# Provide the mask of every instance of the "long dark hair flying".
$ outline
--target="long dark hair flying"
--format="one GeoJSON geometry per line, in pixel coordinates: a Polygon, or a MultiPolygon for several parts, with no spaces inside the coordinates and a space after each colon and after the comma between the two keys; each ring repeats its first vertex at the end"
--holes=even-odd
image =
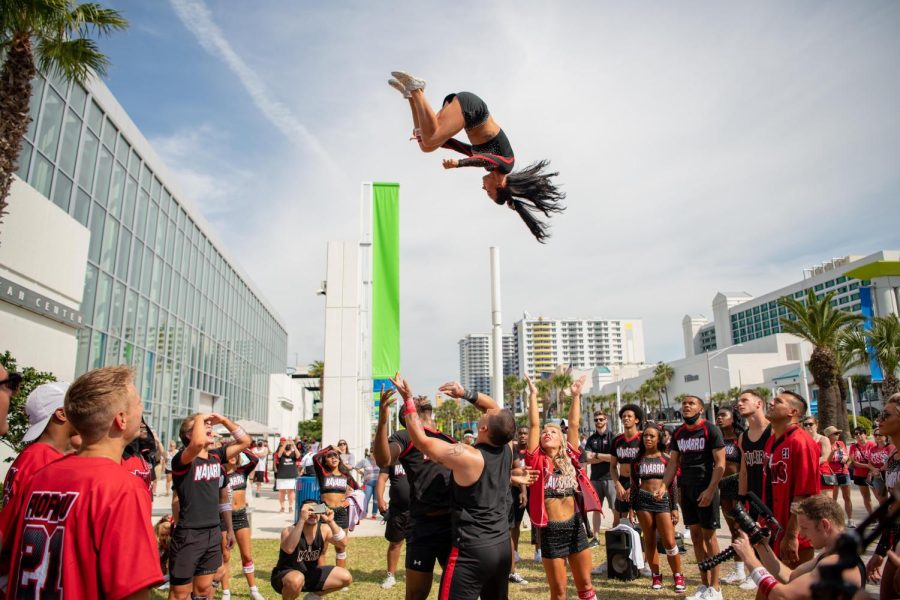
{"type": "Polygon", "coordinates": [[[517,212],[539,243],[545,243],[549,235],[547,223],[538,218],[539,212],[548,218],[554,213],[562,213],[566,207],[560,203],[567,196],[551,180],[559,172],[543,172],[550,162],[546,160],[541,160],[523,169],[508,174],[505,187],[497,189],[497,198],[495,202],[500,205],[506,204],[517,212]]]}

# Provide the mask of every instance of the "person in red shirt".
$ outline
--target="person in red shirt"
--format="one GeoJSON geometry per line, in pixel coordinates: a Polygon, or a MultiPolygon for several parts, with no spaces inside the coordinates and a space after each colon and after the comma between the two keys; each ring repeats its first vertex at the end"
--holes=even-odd
{"type": "Polygon", "coordinates": [[[73,445],[80,445],[80,439],[71,424],[66,418],[63,406],[65,394],[69,384],[64,382],[51,382],[39,386],[30,393],[26,401],[25,410],[28,416],[30,426],[21,440],[27,444],[9,468],[4,482],[2,506],[6,509],[0,511],[0,538],[2,545],[0,552],[0,590],[6,590],[6,577],[9,571],[12,540],[18,521],[11,508],[19,495],[35,473],[47,465],[73,450],[73,445]]]}
{"type": "Polygon", "coordinates": [[[832,499],[837,500],[838,488],[842,494],[844,507],[847,518],[848,528],[856,527],[852,520],[852,501],[850,495],[850,474],[848,466],[851,457],[845,444],[839,437],[843,431],[833,426],[828,426],[823,433],[829,439],[832,449],[829,461],[832,472],[835,476],[836,484],[831,494],[832,499]]]}
{"type": "Polygon", "coordinates": [[[896,450],[895,446],[889,441],[888,437],[876,429],[874,437],[875,439],[875,444],[870,453],[869,458],[870,463],[869,467],[871,472],[870,479],[873,490],[878,501],[882,502],[887,498],[888,492],[885,482],[885,468],[889,459],[893,456],[896,450]]]}
{"type": "Polygon", "coordinates": [[[79,377],[67,390],[64,407],[65,415],[81,437],[81,446],[77,453],[56,460],[34,475],[12,507],[21,520],[15,535],[9,581],[8,598],[60,597],[71,598],[149,598],[149,589],[163,581],[156,540],[150,521],[150,498],[143,489],[141,482],[121,467],[122,454],[125,446],[138,435],[144,405],[133,384],[134,372],[130,367],[118,366],[92,370],[79,377]]]}
{"type": "Polygon", "coordinates": [[[806,401],[798,394],[785,390],[774,397],[768,404],[766,417],[771,424],[772,434],[767,441],[765,451],[769,458],[766,477],[771,486],[765,490],[771,497],[763,498],[783,528],[771,548],[783,563],[792,568],[813,558],[813,548],[809,540],[799,535],[799,527],[794,506],[807,497],[820,493],[820,480],[816,467],[819,463],[821,448],[809,435],[805,434],[797,424],[807,411],[806,401]]]}
{"type": "Polygon", "coordinates": [[[857,426],[853,431],[855,440],[850,446],[849,451],[852,468],[852,480],[861,493],[867,514],[871,514],[873,510],[869,481],[871,480],[870,461],[871,452],[876,448],[876,442],[868,440],[866,429],[857,426]]]}

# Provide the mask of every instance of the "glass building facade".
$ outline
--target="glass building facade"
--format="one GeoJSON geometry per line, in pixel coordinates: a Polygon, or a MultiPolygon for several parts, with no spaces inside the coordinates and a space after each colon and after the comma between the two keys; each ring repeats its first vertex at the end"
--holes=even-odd
{"type": "Polygon", "coordinates": [[[148,422],[167,441],[176,432],[180,419],[195,410],[212,408],[230,417],[267,422],[269,373],[284,372],[287,356],[287,334],[283,325],[208,236],[147,160],[150,146],[142,136],[122,131],[136,131],[130,121],[125,125],[114,120],[121,109],[106,110],[91,89],[38,75],[33,83],[30,124],[20,157],[19,176],[91,231],[82,309],[86,325],[78,333],[77,375],[93,368],[126,363],[135,367],[135,384],[143,399],[148,422]]]}

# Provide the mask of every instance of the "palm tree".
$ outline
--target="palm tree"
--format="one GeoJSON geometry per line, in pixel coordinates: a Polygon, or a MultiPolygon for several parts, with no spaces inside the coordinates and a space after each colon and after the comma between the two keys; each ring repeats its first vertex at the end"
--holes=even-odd
{"type": "Polygon", "coordinates": [[[515,413],[516,404],[516,400],[520,398],[521,394],[527,386],[524,380],[520,379],[516,374],[509,374],[504,377],[504,393],[507,406],[509,408],[515,413]]]}
{"type": "MultiPolygon", "coordinates": [[[[866,363],[868,359],[865,334],[857,325],[843,329],[839,336],[835,351],[836,362],[839,374],[838,380],[841,402],[841,411],[838,417],[841,422],[847,421],[847,403],[851,400],[848,396],[848,388],[846,378],[851,370],[866,363]]],[[[845,442],[848,437],[848,433],[845,429],[841,436],[845,442]]]]}
{"type": "Polygon", "coordinates": [[[662,394],[665,398],[665,405],[668,409],[669,404],[668,393],[668,386],[675,374],[674,369],[669,365],[663,362],[659,362],[655,368],[653,376],[657,381],[658,385],[657,391],[661,394],[660,399],[660,403],[662,403],[662,394]]]}
{"type": "Polygon", "coordinates": [[[535,385],[542,408],[542,420],[546,421],[550,416],[552,408],[550,404],[551,388],[550,380],[546,378],[535,380],[535,385]]]}
{"type": "Polygon", "coordinates": [[[900,316],[893,314],[885,316],[876,317],[868,334],[870,344],[876,359],[881,367],[884,379],[881,385],[881,394],[883,401],[900,390],[900,381],[897,377],[898,369],[900,369],[900,316]]]}
{"type": "Polygon", "coordinates": [[[469,426],[473,423],[478,421],[482,414],[478,408],[471,404],[467,403],[465,407],[461,410],[461,420],[469,426]]]}
{"type": "Polygon", "coordinates": [[[434,411],[434,418],[439,424],[441,430],[447,432],[454,437],[454,427],[456,422],[460,417],[460,409],[458,401],[454,399],[445,399],[434,411]]]}
{"type": "Polygon", "coordinates": [[[100,52],[91,35],[102,36],[127,27],[127,22],[118,11],[93,3],[75,5],[73,0],[3,0],[0,10],[0,55],[5,55],[0,70],[0,179],[0,218],[4,215],[13,176],[17,169],[23,138],[31,120],[29,108],[32,94],[32,82],[38,68],[43,72],[56,74],[68,81],[82,83],[93,73],[105,75],[109,62],[106,56],[100,52]]]}
{"type": "Polygon", "coordinates": [[[835,354],[838,338],[842,330],[861,321],[863,317],[836,308],[832,304],[834,293],[830,291],[819,300],[811,288],[803,302],[791,297],[783,297],[778,300],[779,305],[788,310],[788,315],[779,318],[783,332],[792,334],[810,342],[814,347],[808,363],[809,370],[819,390],[818,407],[820,427],[836,426],[840,429],[846,429],[846,419],[842,425],[838,419],[841,411],[838,380],[841,376],[835,354]]]}
{"type": "Polygon", "coordinates": [[[314,361],[308,365],[307,370],[308,376],[319,379],[319,389],[320,399],[324,399],[324,361],[314,361]]]}
{"type": "Polygon", "coordinates": [[[562,399],[563,394],[561,392],[569,387],[573,382],[569,369],[560,366],[550,379],[551,386],[554,393],[555,404],[557,413],[559,415],[567,414],[562,399]]]}

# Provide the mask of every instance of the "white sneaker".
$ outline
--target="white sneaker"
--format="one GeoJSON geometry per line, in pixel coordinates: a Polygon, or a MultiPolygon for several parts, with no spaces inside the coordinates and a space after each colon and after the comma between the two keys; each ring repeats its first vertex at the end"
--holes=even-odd
{"type": "Polygon", "coordinates": [[[708,587],[704,593],[702,597],[703,600],[723,600],[723,597],[721,591],[711,587],[708,587]]]}
{"type": "Polygon", "coordinates": [[[747,577],[744,582],[739,585],[740,589],[747,590],[753,590],[757,589],[757,584],[749,577],[747,577]]]}
{"type": "Polygon", "coordinates": [[[257,590],[252,590],[251,589],[250,594],[252,600],[265,600],[265,597],[257,590]]]}
{"type": "Polygon", "coordinates": [[[731,584],[738,584],[743,582],[747,577],[744,571],[740,570],[735,567],[729,574],[721,579],[722,583],[731,584]]]}
{"type": "Polygon", "coordinates": [[[607,571],[607,564],[608,563],[604,562],[597,566],[592,569],[591,573],[597,575],[605,574],[607,571]]]}
{"type": "Polygon", "coordinates": [[[517,572],[509,574],[509,582],[527,586],[528,582],[522,575],[517,572]]]}
{"type": "Polygon", "coordinates": [[[640,568],[640,575],[644,577],[652,577],[652,572],[649,566],[645,565],[641,570],[640,568]]]}
{"type": "Polygon", "coordinates": [[[304,600],[322,600],[322,597],[312,592],[308,592],[304,597],[304,600]]]}
{"type": "Polygon", "coordinates": [[[541,562],[542,558],[540,549],[537,549],[535,552],[534,557],[534,561],[539,562],[541,562]]]}
{"type": "Polygon", "coordinates": [[[396,582],[395,576],[391,574],[388,574],[382,583],[381,586],[382,589],[390,589],[395,586],[396,582]]]}
{"type": "Polygon", "coordinates": [[[702,584],[698,586],[696,592],[692,595],[687,597],[685,600],[699,600],[703,599],[708,587],[702,584]]]}
{"type": "Polygon", "coordinates": [[[401,82],[393,78],[388,80],[388,84],[392,87],[397,90],[402,94],[405,99],[410,99],[410,93],[401,82]]]}
{"type": "Polygon", "coordinates": [[[222,593],[221,599],[224,600],[230,600],[231,598],[231,594],[230,589],[228,590],[223,590],[222,593]]]}
{"type": "Polygon", "coordinates": [[[392,71],[391,73],[392,77],[398,80],[405,88],[409,92],[416,90],[424,90],[426,86],[426,81],[415,77],[407,73],[400,71],[392,71]]]}

